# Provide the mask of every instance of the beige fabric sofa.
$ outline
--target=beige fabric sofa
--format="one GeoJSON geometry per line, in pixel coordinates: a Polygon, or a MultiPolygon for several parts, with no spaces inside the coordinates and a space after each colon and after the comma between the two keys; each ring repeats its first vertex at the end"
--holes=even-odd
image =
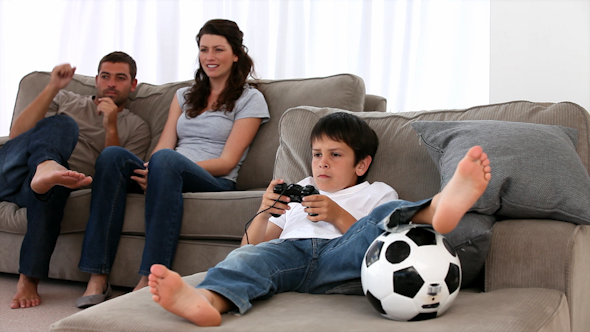
{"type": "MultiPolygon", "coordinates": [[[[473,287],[461,290],[455,302],[445,314],[435,319],[416,322],[397,322],[382,318],[363,296],[284,293],[267,300],[255,302],[253,309],[243,316],[224,314],[221,327],[197,328],[189,322],[165,311],[152,301],[150,292],[145,289],[116,298],[63,319],[52,325],[51,331],[300,331],[554,331],[588,331],[590,324],[590,226],[581,226],[561,221],[542,219],[513,219],[496,222],[491,233],[469,234],[476,224],[467,218],[459,223],[460,236],[450,235],[461,257],[483,257],[486,269],[481,284],[474,278],[473,287]]],[[[578,130],[577,152],[586,170],[590,167],[590,116],[583,108],[571,103],[546,104],[519,101],[508,103],[482,106],[461,110],[443,110],[395,114],[374,112],[359,113],[378,133],[381,144],[368,179],[384,181],[396,189],[403,199],[416,200],[432,196],[439,190],[440,176],[436,166],[411,126],[412,122],[420,120],[462,120],[485,119],[564,125],[578,130]]],[[[297,107],[286,111],[279,122],[280,142],[274,169],[275,175],[293,183],[309,173],[309,147],[306,136],[315,121],[335,109],[306,107],[297,107]]],[[[258,204],[258,197],[251,197],[238,209],[241,221],[251,216],[258,204]]],[[[206,273],[184,277],[191,284],[196,285],[206,273]]],[[[210,194],[206,199],[212,204],[221,198],[210,194]]],[[[202,247],[194,247],[193,260],[202,247]]],[[[236,234],[229,227],[225,234],[236,234]]],[[[223,217],[209,219],[212,224],[223,217]]],[[[191,264],[183,255],[182,263],[191,264]]],[[[223,216],[231,213],[224,209],[223,216]]],[[[239,221],[235,227],[243,227],[239,221]]]]}
{"type": "MultiPolygon", "coordinates": [[[[387,103],[383,97],[366,95],[363,79],[354,75],[344,74],[329,77],[270,81],[266,80],[257,82],[268,104],[271,117],[270,121],[262,126],[252,144],[248,155],[240,171],[237,186],[240,191],[220,193],[185,193],[185,217],[174,267],[183,274],[190,274],[206,270],[221,260],[240,243],[247,220],[258,208],[262,192],[272,179],[275,155],[278,145],[278,124],[281,114],[289,108],[304,104],[325,107],[336,107],[359,112],[365,110],[384,111],[387,103]]],[[[67,204],[59,238],[50,265],[50,278],[86,281],[90,275],[77,270],[84,233],[89,214],[90,188],[72,192],[67,204]]],[[[144,243],[144,196],[139,194],[129,194],[123,233],[110,281],[114,285],[134,287],[139,279],[138,270],[144,243]]],[[[140,84],[130,96],[129,109],[144,119],[150,127],[153,134],[148,156],[157,143],[166,120],[169,106],[177,89],[191,84],[191,80],[160,85],[140,84]]],[[[20,247],[27,227],[26,210],[8,202],[0,202],[0,272],[18,273],[20,247]]],[[[14,110],[14,118],[39,94],[49,81],[49,72],[34,72],[27,75],[21,80],[14,110]]],[[[73,80],[65,89],[82,94],[93,94],[95,90],[95,77],[75,75],[73,80]]],[[[8,137],[1,137],[0,146],[7,141],[8,137]]]]}

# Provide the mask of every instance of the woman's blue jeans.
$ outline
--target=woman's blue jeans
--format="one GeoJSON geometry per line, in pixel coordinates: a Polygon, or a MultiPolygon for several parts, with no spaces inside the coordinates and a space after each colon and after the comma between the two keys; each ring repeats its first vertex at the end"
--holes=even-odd
{"type": "Polygon", "coordinates": [[[209,270],[205,279],[196,287],[213,291],[225,297],[235,305],[242,315],[252,307],[251,301],[270,297],[278,293],[292,291],[305,293],[324,294],[360,277],[361,263],[368,248],[375,238],[388,229],[388,223],[391,219],[394,225],[408,223],[417,211],[430,204],[430,199],[413,203],[400,200],[388,202],[377,207],[367,216],[359,220],[341,237],[334,239],[276,239],[256,245],[247,245],[233,251],[215,267],[209,270]]]}
{"type": "Polygon", "coordinates": [[[48,277],[50,259],[60,232],[60,227],[67,198],[72,190],[62,186],[54,186],[47,194],[39,195],[33,192],[30,186],[31,181],[36,172],[37,165],[47,160],[54,160],[68,169],[67,162],[77,143],[79,131],[78,125],[73,119],[65,115],[57,115],[41,119],[35,127],[7,142],[0,150],[0,200],[12,202],[21,207],[27,207],[27,229],[21,246],[19,273],[39,279],[48,277]]]}
{"type": "MultiPolygon", "coordinates": [[[[235,183],[229,180],[213,176],[195,163],[174,150],[162,149],[153,154],[148,165],[148,185],[145,197],[145,244],[139,274],[148,276],[151,265],[158,263],[170,267],[174,258],[182,224],[183,208],[183,192],[206,192],[235,190],[235,183]]],[[[126,196],[128,192],[136,192],[140,189],[137,183],[130,178],[136,169],[144,169],[144,162],[127,150],[119,147],[107,147],[96,161],[96,171],[92,187],[90,215],[84,238],[82,253],[79,265],[80,270],[90,273],[109,274],[112,268],[122,230],[125,212],[126,196]]]]}

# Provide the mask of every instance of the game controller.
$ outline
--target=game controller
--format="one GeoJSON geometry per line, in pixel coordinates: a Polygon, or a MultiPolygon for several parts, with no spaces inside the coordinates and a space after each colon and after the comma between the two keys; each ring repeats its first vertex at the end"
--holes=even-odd
{"type": "MultiPolygon", "coordinates": [[[[286,184],[284,183],[275,185],[273,192],[290,198],[290,203],[301,203],[304,196],[319,194],[319,191],[312,185],[307,185],[303,187],[297,184],[286,184]]],[[[317,216],[317,214],[309,213],[307,215],[313,216],[317,216]]],[[[273,217],[279,217],[280,215],[276,214],[272,214],[273,217]]],[[[287,202],[280,201],[286,204],[287,202]]]]}

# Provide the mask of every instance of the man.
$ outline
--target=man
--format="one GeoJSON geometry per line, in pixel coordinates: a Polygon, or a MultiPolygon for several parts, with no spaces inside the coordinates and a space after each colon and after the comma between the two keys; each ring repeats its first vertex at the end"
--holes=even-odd
{"type": "Polygon", "coordinates": [[[110,146],[122,146],[143,159],[150,142],[150,128],[141,118],[125,109],[129,94],[136,89],[136,63],[130,56],[122,52],[114,52],[103,57],[99,63],[95,96],[82,96],[62,89],[72,80],[76,68],[64,63],[53,69],[49,83],[34,101],[14,120],[10,132],[10,140],[0,150],[0,200],[12,202],[27,209],[27,230],[21,247],[19,277],[16,294],[11,302],[11,308],[25,308],[37,306],[42,302],[36,288],[40,279],[47,278],[50,259],[58,237],[65,204],[70,192],[74,189],[90,185],[94,171],[94,162],[104,148],[110,146]]]}

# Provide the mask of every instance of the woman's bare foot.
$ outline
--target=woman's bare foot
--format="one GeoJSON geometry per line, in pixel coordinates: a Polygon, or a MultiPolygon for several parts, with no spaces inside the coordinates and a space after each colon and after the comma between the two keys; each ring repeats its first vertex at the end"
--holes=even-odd
{"type": "Polygon", "coordinates": [[[107,283],[108,275],[106,274],[95,274],[93,273],[87,285],[87,288],[85,292],[82,296],[86,296],[102,294],[106,292],[107,286],[108,288],[107,283]]]}
{"type": "Polygon", "coordinates": [[[133,290],[134,291],[140,290],[141,289],[147,286],[148,286],[148,276],[142,276],[140,280],[136,286],[133,290]]]}
{"type": "Polygon", "coordinates": [[[441,192],[434,197],[431,204],[434,209],[434,213],[432,219],[432,225],[434,229],[440,233],[447,233],[453,230],[457,225],[466,212],[470,209],[484,192],[491,178],[491,172],[490,161],[487,155],[480,146],[474,146],[467,152],[465,157],[460,161],[453,176],[441,192]]]}
{"type": "Polygon", "coordinates": [[[221,323],[221,317],[220,310],[214,306],[215,298],[215,294],[207,290],[199,289],[193,287],[184,282],[178,273],[170,270],[162,265],[155,264],[151,268],[151,273],[149,277],[149,285],[153,300],[165,309],[170,312],[186,319],[200,326],[219,326],[221,323]]]}
{"type": "Polygon", "coordinates": [[[17,292],[13,298],[11,305],[12,309],[33,307],[37,306],[41,304],[41,299],[37,292],[37,288],[39,281],[38,279],[29,277],[21,273],[19,279],[17,286],[17,292]]]}
{"type": "Polygon", "coordinates": [[[53,160],[48,160],[41,163],[37,166],[36,172],[31,182],[31,187],[34,192],[38,194],[43,194],[48,192],[54,185],[60,185],[69,188],[74,189],[91,184],[92,178],[76,171],[69,170],[62,165],[53,160]]]}

